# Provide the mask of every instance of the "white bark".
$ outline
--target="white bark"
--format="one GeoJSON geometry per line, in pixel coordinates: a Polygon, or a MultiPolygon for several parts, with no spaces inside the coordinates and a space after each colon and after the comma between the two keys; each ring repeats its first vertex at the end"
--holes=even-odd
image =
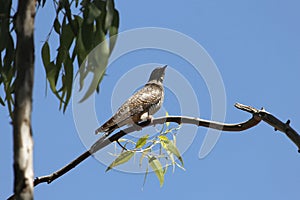
{"type": "Polygon", "coordinates": [[[13,118],[14,150],[14,187],[15,199],[29,200],[33,199],[33,183],[34,179],[33,164],[33,143],[31,125],[32,99],[34,63],[34,41],[33,34],[34,30],[35,6],[36,0],[19,0],[18,9],[16,17],[17,47],[16,45],[16,63],[17,74],[15,88],[15,105],[13,118]]]}

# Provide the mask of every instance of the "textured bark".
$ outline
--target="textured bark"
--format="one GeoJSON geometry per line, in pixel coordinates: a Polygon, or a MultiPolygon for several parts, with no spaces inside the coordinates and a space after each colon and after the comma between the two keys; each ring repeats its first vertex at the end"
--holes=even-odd
{"type": "Polygon", "coordinates": [[[15,106],[13,116],[13,128],[14,150],[14,189],[15,199],[29,200],[33,199],[33,179],[34,175],[33,170],[33,143],[31,126],[32,96],[34,73],[34,32],[35,6],[35,0],[19,0],[18,4],[18,8],[16,16],[16,31],[17,35],[16,58],[15,65],[16,63],[17,74],[15,88],[15,106]]]}

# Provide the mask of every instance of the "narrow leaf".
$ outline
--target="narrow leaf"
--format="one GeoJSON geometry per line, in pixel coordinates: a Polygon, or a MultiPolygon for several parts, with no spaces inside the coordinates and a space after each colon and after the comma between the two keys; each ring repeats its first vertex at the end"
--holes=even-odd
{"type": "Polygon", "coordinates": [[[125,163],[130,160],[130,159],[134,154],[134,152],[132,151],[125,151],[121,153],[110,165],[106,170],[106,172],[113,168],[114,167],[119,165],[125,163]]]}
{"type": "Polygon", "coordinates": [[[149,163],[151,167],[154,171],[156,175],[159,180],[160,184],[160,186],[161,188],[164,182],[164,171],[161,164],[159,160],[153,156],[151,157],[149,157],[149,163]]]}
{"type": "Polygon", "coordinates": [[[159,135],[161,136],[158,136],[161,142],[162,147],[166,150],[169,151],[175,155],[180,161],[183,167],[183,164],[184,166],[183,160],[178,149],[175,144],[171,141],[164,135],[159,135]]]}
{"type": "Polygon", "coordinates": [[[148,133],[147,135],[145,135],[138,140],[136,144],[136,147],[134,148],[141,148],[146,144],[147,140],[149,137],[148,133]]]}
{"type": "Polygon", "coordinates": [[[67,55],[64,64],[65,78],[64,87],[65,85],[67,96],[66,94],[65,102],[63,110],[63,112],[65,112],[68,104],[71,97],[72,92],[73,78],[73,64],[69,55],[67,55]]]}
{"type": "Polygon", "coordinates": [[[178,149],[173,143],[174,142],[170,142],[165,146],[167,147],[166,150],[167,150],[174,154],[180,161],[183,167],[184,165],[184,163],[182,158],[178,149]]]}
{"type": "Polygon", "coordinates": [[[111,26],[109,28],[109,38],[110,42],[109,40],[110,46],[110,51],[111,53],[115,45],[117,38],[118,31],[119,25],[119,14],[117,10],[114,10],[114,14],[111,26]]]}
{"type": "Polygon", "coordinates": [[[63,24],[61,29],[60,42],[60,47],[62,47],[66,49],[67,50],[69,50],[73,41],[75,36],[72,30],[71,25],[70,23],[66,24],[63,24]]]}
{"type": "Polygon", "coordinates": [[[143,188],[146,182],[146,180],[148,173],[148,167],[147,165],[146,171],[144,177],[143,184],[143,188]]]}
{"type": "Polygon", "coordinates": [[[59,34],[60,34],[61,25],[60,24],[58,19],[57,17],[54,21],[54,24],[53,24],[55,32],[59,34]]]}
{"type": "Polygon", "coordinates": [[[0,98],[0,104],[4,106],[5,106],[5,103],[1,97],[0,98]]]}
{"type": "Polygon", "coordinates": [[[147,155],[150,150],[151,149],[145,149],[142,153],[142,154],[139,160],[139,165],[141,168],[143,160],[147,155]]]}
{"type": "Polygon", "coordinates": [[[42,60],[45,67],[50,64],[50,51],[48,42],[45,42],[42,48],[42,60]]]}

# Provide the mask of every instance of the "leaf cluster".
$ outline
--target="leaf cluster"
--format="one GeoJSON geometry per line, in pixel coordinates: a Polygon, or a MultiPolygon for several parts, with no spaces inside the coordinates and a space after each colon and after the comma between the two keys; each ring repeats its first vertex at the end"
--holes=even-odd
{"type": "MultiPolygon", "coordinates": [[[[78,71],[80,78],[80,88],[83,88],[84,81],[89,72],[93,74],[93,80],[82,100],[88,98],[95,90],[99,92],[99,85],[105,73],[109,57],[115,45],[119,26],[119,13],[115,8],[113,0],[53,0],[55,8],[56,16],[52,23],[52,27],[45,42],[42,47],[41,55],[46,74],[46,78],[51,90],[59,100],[60,106],[59,108],[65,111],[70,100],[72,92],[73,83],[76,73],[74,66],[83,66],[78,71]],[[54,33],[59,42],[55,54],[52,48],[49,39],[54,33]],[[102,42],[97,51],[91,51],[102,42]]],[[[0,96],[0,104],[7,107],[11,116],[14,104],[14,84],[17,71],[15,67],[15,54],[16,50],[15,31],[15,25],[14,21],[16,14],[10,14],[13,12],[12,5],[12,0],[0,0],[0,84],[4,92],[0,96]]],[[[37,0],[38,9],[45,5],[47,0],[37,0]]]]}
{"type": "Polygon", "coordinates": [[[0,86],[3,86],[4,96],[0,96],[0,104],[3,106],[7,106],[11,117],[12,113],[14,101],[13,95],[15,86],[15,78],[16,74],[15,61],[15,42],[13,38],[14,30],[14,26],[13,19],[14,19],[11,15],[12,9],[11,11],[12,4],[12,0],[0,0],[0,58],[0,86]]]}
{"type": "Polygon", "coordinates": [[[117,166],[128,162],[131,158],[135,156],[139,156],[139,166],[142,167],[143,161],[147,159],[147,165],[145,173],[144,184],[150,167],[153,170],[158,179],[161,187],[164,182],[164,177],[166,173],[169,166],[173,166],[173,173],[177,165],[180,169],[184,169],[184,163],[181,155],[176,145],[176,134],[180,127],[178,126],[170,129],[169,123],[166,123],[160,131],[159,131],[157,136],[150,138],[149,134],[144,135],[135,142],[135,141],[128,139],[120,139],[119,142],[122,143],[122,152],[115,154],[111,154],[116,156],[115,160],[109,165],[106,171],[108,171],[117,166]],[[128,146],[132,146],[134,148],[129,149],[128,146]],[[179,163],[176,161],[179,160],[179,163]],[[175,160],[174,155],[176,158],[175,160]]]}
{"type": "Polygon", "coordinates": [[[71,96],[74,76],[74,66],[77,60],[78,67],[82,66],[79,71],[80,81],[80,88],[82,89],[84,81],[89,72],[94,73],[93,84],[85,95],[83,100],[89,97],[95,90],[99,91],[99,85],[104,75],[109,56],[116,42],[116,37],[111,37],[118,33],[119,21],[119,15],[117,10],[115,9],[113,0],[101,1],[103,0],[82,0],[79,5],[78,1],[61,0],[57,3],[56,14],[53,24],[53,28],[59,39],[59,45],[54,59],[51,59],[48,40],[52,32],[49,33],[49,37],[42,47],[42,58],[46,73],[48,82],[52,91],[60,101],[60,106],[65,112],[71,96]],[[109,48],[102,48],[100,47],[98,51],[91,53],[92,50],[101,43],[106,43],[101,45],[101,46],[109,48]],[[106,41],[106,37],[109,37],[109,41],[106,41]],[[76,10],[80,13],[75,15],[76,10]]]}

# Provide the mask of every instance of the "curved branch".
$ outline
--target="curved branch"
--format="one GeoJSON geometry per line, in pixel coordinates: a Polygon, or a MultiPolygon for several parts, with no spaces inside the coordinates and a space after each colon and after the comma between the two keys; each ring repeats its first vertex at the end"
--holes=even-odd
{"type": "Polygon", "coordinates": [[[90,153],[94,153],[106,146],[112,142],[116,141],[125,135],[132,132],[140,130],[140,129],[145,127],[159,124],[163,124],[166,122],[173,122],[179,124],[193,124],[199,126],[215,129],[219,130],[235,132],[238,131],[242,131],[250,128],[257,125],[261,120],[256,114],[253,114],[253,117],[248,120],[244,122],[233,124],[229,124],[206,120],[198,118],[183,116],[166,116],[153,119],[151,122],[147,121],[142,122],[140,123],[136,126],[132,126],[116,133],[107,139],[105,139],[105,136],[101,138],[97,141],[92,146],[90,149],[90,153]]]}
{"type": "Polygon", "coordinates": [[[275,131],[280,131],[286,134],[286,136],[298,147],[298,151],[300,154],[300,135],[291,127],[290,126],[290,120],[287,120],[286,124],[268,112],[263,109],[265,108],[263,108],[260,110],[254,108],[250,106],[248,106],[238,103],[236,103],[235,106],[237,108],[256,115],[262,120],[267,123],[274,128],[275,131]]]}
{"type": "Polygon", "coordinates": [[[254,114],[253,117],[247,121],[241,123],[233,124],[226,124],[203,119],[183,116],[168,116],[156,118],[151,121],[145,121],[138,124],[138,126],[133,126],[120,131],[108,138],[104,136],[97,140],[92,146],[89,151],[84,152],[84,153],[74,160],[67,165],[55,172],[49,175],[38,177],[34,180],[34,186],[44,182],[48,183],[48,184],[55,180],[69,171],[75,167],[91,155],[96,152],[113,142],[118,140],[127,134],[141,129],[141,127],[145,127],[158,124],[163,124],[166,122],[173,122],[179,124],[192,124],[205,127],[226,131],[242,131],[250,128],[256,125],[261,121],[254,114]]]}
{"type": "Polygon", "coordinates": [[[75,167],[91,155],[99,150],[124,136],[129,133],[139,130],[144,127],[153,125],[158,124],[162,124],[166,122],[172,122],[180,124],[192,124],[196,125],[220,130],[233,132],[246,130],[257,125],[260,121],[264,121],[275,128],[275,129],[285,133],[298,147],[300,150],[300,137],[298,133],[293,129],[289,125],[290,121],[288,119],[287,123],[284,123],[263,109],[259,110],[250,106],[245,105],[237,103],[236,102],[235,107],[241,110],[248,112],[252,114],[252,118],[244,122],[233,124],[229,124],[200,119],[191,117],[179,116],[167,116],[154,119],[151,121],[146,121],[142,122],[137,125],[127,128],[116,133],[108,138],[105,136],[103,136],[94,143],[90,149],[68,164],[59,170],[49,175],[45,176],[37,177],[34,181],[34,186],[44,182],[50,183],[69,171],[75,167]]]}

